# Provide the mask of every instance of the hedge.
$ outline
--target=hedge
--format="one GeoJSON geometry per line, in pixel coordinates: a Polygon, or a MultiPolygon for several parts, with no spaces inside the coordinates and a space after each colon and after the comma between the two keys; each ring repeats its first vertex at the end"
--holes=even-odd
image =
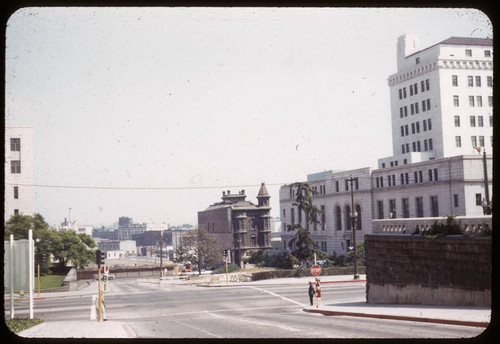
{"type": "MultiPolygon", "coordinates": [[[[255,281],[267,279],[283,278],[294,277],[303,277],[312,276],[309,268],[304,268],[302,269],[282,270],[268,271],[256,272],[252,274],[252,280],[255,281]]],[[[347,275],[354,274],[354,266],[348,267],[333,267],[323,268],[320,276],[337,275],[347,275]]],[[[358,266],[358,273],[363,274],[365,273],[365,266],[358,266]]]]}

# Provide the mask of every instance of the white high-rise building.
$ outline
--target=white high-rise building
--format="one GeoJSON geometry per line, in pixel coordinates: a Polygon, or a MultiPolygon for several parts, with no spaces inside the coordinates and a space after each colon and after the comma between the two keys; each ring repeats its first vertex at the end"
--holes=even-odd
{"type": "Polygon", "coordinates": [[[410,235],[418,228],[428,227],[450,215],[457,215],[463,226],[473,231],[486,225],[491,227],[491,201],[493,179],[492,168],[493,51],[491,39],[453,37],[420,51],[416,35],[404,35],[398,38],[397,63],[397,72],[389,77],[391,104],[393,156],[378,160],[378,169],[362,168],[346,171],[327,171],[308,175],[307,181],[317,194],[313,196],[313,204],[324,212],[317,225],[309,225],[304,213],[299,212],[293,191],[288,184],[280,188],[280,215],[284,230],[281,234],[281,250],[290,250],[289,244],[296,232],[286,230],[287,225],[300,224],[307,229],[321,251],[329,253],[346,254],[354,242],[353,215],[356,219],[356,241],[362,241],[365,235],[387,231],[410,235]],[[488,152],[487,156],[477,153],[481,146],[481,153],[488,152]],[[350,179],[355,179],[351,191],[350,179]]]}
{"type": "Polygon", "coordinates": [[[5,127],[5,150],[4,173],[5,177],[4,198],[4,222],[8,221],[13,214],[34,215],[34,177],[33,128],[29,127],[5,127]]]}
{"type": "Polygon", "coordinates": [[[493,96],[493,52],[492,39],[452,37],[427,48],[419,50],[418,36],[406,34],[399,37],[397,44],[397,72],[388,78],[391,101],[393,156],[379,159],[377,167],[381,168],[447,157],[477,153],[473,147],[483,147],[488,154],[492,154],[493,96]]]}

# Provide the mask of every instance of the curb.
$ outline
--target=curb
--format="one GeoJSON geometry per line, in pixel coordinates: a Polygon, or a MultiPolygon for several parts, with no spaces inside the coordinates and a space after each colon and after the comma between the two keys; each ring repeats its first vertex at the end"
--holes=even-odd
{"type": "MultiPolygon", "coordinates": [[[[252,281],[250,282],[238,282],[242,284],[234,284],[235,282],[232,284],[224,285],[226,284],[211,284],[213,285],[207,284],[198,284],[195,286],[208,287],[222,287],[241,286],[250,285],[245,283],[251,283],[251,285],[265,285],[270,284],[268,283],[259,283],[259,281],[252,281]]],[[[321,282],[321,284],[340,283],[362,282],[366,282],[366,279],[362,280],[351,280],[333,281],[329,281],[321,282]]]]}
{"type": "Polygon", "coordinates": [[[367,280],[366,279],[362,280],[360,279],[356,279],[358,280],[352,280],[336,281],[327,281],[321,282],[321,284],[338,283],[343,283],[360,282],[367,282],[367,280]]]}
{"type": "Polygon", "coordinates": [[[318,313],[322,314],[326,316],[352,316],[373,318],[384,319],[397,320],[408,321],[425,322],[446,324],[455,325],[467,326],[480,327],[488,327],[490,323],[488,322],[469,321],[461,320],[442,319],[434,318],[429,318],[406,316],[393,315],[381,314],[374,314],[354,312],[336,311],[323,310],[315,309],[308,309],[304,308],[303,311],[311,313],[318,313]]]}

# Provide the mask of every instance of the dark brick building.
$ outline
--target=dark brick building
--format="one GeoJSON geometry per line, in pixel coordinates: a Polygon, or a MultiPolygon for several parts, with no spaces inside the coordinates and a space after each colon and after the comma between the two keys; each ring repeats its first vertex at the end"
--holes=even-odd
{"type": "Polygon", "coordinates": [[[222,248],[226,248],[231,250],[231,260],[236,264],[241,264],[241,260],[249,250],[271,249],[270,232],[271,232],[270,221],[270,196],[263,182],[257,195],[258,205],[246,200],[245,190],[241,190],[236,194],[231,194],[229,190],[222,193],[222,202],[215,203],[203,211],[198,212],[198,226],[204,228],[212,235],[217,238],[222,248]]]}

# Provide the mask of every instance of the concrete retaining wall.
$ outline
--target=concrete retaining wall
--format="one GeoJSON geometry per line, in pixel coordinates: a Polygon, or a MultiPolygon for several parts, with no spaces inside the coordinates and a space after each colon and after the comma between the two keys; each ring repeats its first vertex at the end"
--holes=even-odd
{"type": "Polygon", "coordinates": [[[365,236],[366,271],[367,281],[367,303],[415,304],[485,306],[491,305],[491,252],[492,244],[491,237],[469,238],[458,236],[441,237],[432,239],[419,236],[374,234],[365,236]]]}

